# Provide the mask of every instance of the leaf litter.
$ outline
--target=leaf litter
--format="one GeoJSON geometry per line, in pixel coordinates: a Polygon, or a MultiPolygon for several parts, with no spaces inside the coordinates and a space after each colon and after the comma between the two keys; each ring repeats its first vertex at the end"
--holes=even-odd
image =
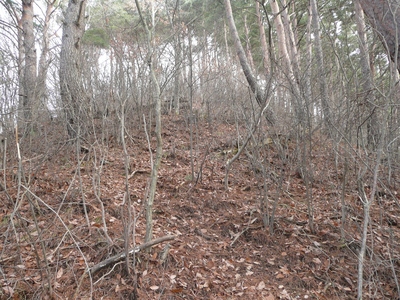
{"type": "MultiPolygon", "coordinates": [[[[59,214],[59,218],[42,204],[36,217],[40,228],[35,228],[28,201],[21,203],[18,211],[20,217],[12,219],[16,234],[11,234],[10,218],[14,208],[2,192],[1,230],[3,238],[1,261],[1,297],[16,299],[31,298],[80,299],[126,299],[135,292],[140,299],[355,299],[357,290],[357,252],[359,248],[362,211],[355,188],[347,187],[345,198],[349,216],[345,227],[347,240],[341,239],[339,193],[332,173],[334,162],[325,151],[324,146],[316,147],[313,163],[320,179],[315,181],[312,188],[315,224],[317,228],[315,232],[309,231],[305,185],[303,180],[295,175],[295,166],[286,166],[288,177],[285,183],[285,192],[279,194],[272,178],[264,182],[245,153],[233,164],[229,178],[229,191],[224,188],[225,165],[230,156],[230,146],[237,135],[235,126],[227,124],[198,125],[193,159],[195,173],[192,179],[188,128],[184,122],[175,122],[173,117],[164,117],[164,155],[160,171],[154,209],[154,237],[170,234],[177,235],[169,250],[167,259],[161,263],[158,256],[164,245],[155,245],[150,253],[144,252],[136,255],[135,276],[125,274],[123,262],[105,270],[90,280],[82,277],[88,266],[95,264],[123,250],[124,244],[121,206],[124,200],[124,163],[123,152],[117,144],[103,150],[107,163],[102,166],[100,186],[100,197],[105,209],[105,220],[113,245],[108,245],[103,235],[101,209],[93,191],[94,162],[87,161],[81,168],[82,193],[73,160],[73,149],[66,147],[58,157],[66,157],[70,159],[51,158],[41,166],[31,186],[32,192],[59,214]],[[259,205],[264,184],[269,184],[269,206],[279,196],[273,233],[263,226],[263,219],[259,205]],[[81,198],[86,201],[88,207],[89,227],[82,212],[81,198]],[[50,283],[53,294],[48,296],[50,283]],[[66,224],[69,232],[63,227],[61,220],[66,224]]],[[[393,299],[396,295],[396,288],[388,261],[398,261],[399,245],[399,208],[389,198],[373,207],[371,214],[374,242],[369,251],[370,257],[378,256],[382,263],[366,262],[366,276],[373,274],[381,281],[379,299],[393,299]],[[390,222],[382,222],[382,211],[386,212],[390,222]]],[[[139,217],[135,227],[135,243],[140,245],[144,241],[145,221],[142,212],[150,171],[150,160],[144,135],[138,131],[133,142],[128,145],[131,166],[129,184],[133,209],[139,217]]],[[[17,192],[16,186],[9,186],[8,193],[14,200],[17,192]]],[[[370,282],[365,289],[366,298],[373,297],[370,288],[375,286],[370,282]]],[[[272,147],[264,161],[277,159],[272,147]]],[[[275,176],[280,176],[278,170],[270,170],[275,176]]],[[[394,268],[397,273],[399,265],[395,263],[394,268]]]]}

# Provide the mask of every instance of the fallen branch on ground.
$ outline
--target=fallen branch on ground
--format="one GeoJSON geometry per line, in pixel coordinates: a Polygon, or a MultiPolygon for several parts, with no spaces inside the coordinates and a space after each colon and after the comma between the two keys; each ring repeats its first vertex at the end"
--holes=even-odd
{"type": "MultiPolygon", "coordinates": [[[[104,260],[90,268],[87,272],[93,275],[102,269],[108,266],[116,263],[126,258],[126,252],[123,252],[104,260]]],[[[164,236],[142,244],[135,247],[131,249],[128,253],[131,254],[140,252],[140,251],[153,246],[160,243],[171,240],[175,239],[175,236],[169,235],[171,236],[164,236]]]]}

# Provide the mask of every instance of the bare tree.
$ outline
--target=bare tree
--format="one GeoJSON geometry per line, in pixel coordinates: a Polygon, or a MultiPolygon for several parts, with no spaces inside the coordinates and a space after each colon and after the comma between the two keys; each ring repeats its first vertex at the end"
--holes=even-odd
{"type": "Polygon", "coordinates": [[[149,242],[152,238],[152,229],[153,224],[152,220],[153,206],[155,195],[159,169],[162,157],[162,139],[161,132],[162,128],[161,117],[161,107],[160,88],[154,70],[154,54],[153,41],[154,43],[155,13],[154,4],[152,1],[151,22],[151,28],[148,27],[141,10],[138,0],[135,0],[136,6],[139,12],[142,23],[147,35],[147,48],[148,46],[147,60],[152,84],[152,88],[151,92],[155,106],[156,128],[156,137],[157,141],[156,156],[155,160],[152,164],[151,182],[150,183],[149,194],[146,206],[146,231],[145,242],[149,242]]]}

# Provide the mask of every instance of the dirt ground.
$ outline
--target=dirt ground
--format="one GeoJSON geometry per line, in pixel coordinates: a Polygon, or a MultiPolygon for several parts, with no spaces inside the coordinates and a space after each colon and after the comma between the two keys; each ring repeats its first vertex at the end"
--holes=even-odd
{"type": "MultiPolygon", "coordinates": [[[[350,164],[345,180],[341,157],[336,165],[332,149],[326,141],[316,139],[311,158],[314,176],[308,186],[294,162],[296,149],[293,140],[287,148],[287,157],[282,159],[273,143],[265,142],[257,153],[265,165],[266,175],[251,159],[252,144],[233,164],[229,174],[229,189],[225,188],[226,163],[236,152],[233,146],[238,135],[235,124],[200,122],[193,130],[192,151],[188,123],[181,117],[164,116],[163,132],[164,150],[154,205],[154,239],[173,234],[173,240],[157,244],[149,251],[139,251],[130,261],[130,274],[126,272],[125,260],[110,265],[92,276],[85,271],[97,263],[124,251],[125,233],[128,216],[126,207],[124,153],[121,145],[112,140],[103,145],[98,143],[86,144],[79,154],[81,164],[77,163],[73,147],[55,142],[52,149],[37,150],[23,160],[24,170],[31,170],[18,185],[17,166],[11,154],[6,178],[7,188],[1,192],[0,230],[2,239],[0,246],[1,299],[298,299],[357,299],[358,252],[360,248],[363,217],[363,207],[357,192],[357,165],[350,164]],[[274,225],[265,229],[260,206],[266,192],[270,215],[276,202],[274,225]],[[313,210],[314,233],[309,228],[309,207],[313,210]],[[104,232],[102,205],[104,209],[109,242],[104,232]],[[342,225],[342,202],[345,206],[346,222],[342,225]],[[191,156],[193,160],[194,179],[192,173],[191,156]],[[347,184],[343,190],[343,179],[347,184]],[[86,218],[83,200],[86,204],[86,218]]],[[[364,269],[364,299],[399,299],[395,274],[399,275],[399,197],[396,185],[387,190],[381,183],[372,207],[364,269]]],[[[143,243],[145,234],[145,217],[144,206],[151,170],[149,147],[144,132],[139,129],[126,138],[130,162],[129,175],[130,200],[132,204],[130,248],[143,243]]],[[[155,142],[152,138],[151,146],[154,156],[155,142]]]]}

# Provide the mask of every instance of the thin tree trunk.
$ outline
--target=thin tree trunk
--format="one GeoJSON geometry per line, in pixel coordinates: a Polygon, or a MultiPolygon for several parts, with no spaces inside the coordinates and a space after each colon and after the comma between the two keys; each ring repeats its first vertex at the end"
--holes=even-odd
{"type": "Polygon", "coordinates": [[[293,65],[291,60],[287,46],[287,38],[284,25],[280,16],[281,12],[277,0],[272,0],[268,3],[270,3],[271,9],[274,16],[274,21],[277,32],[278,40],[279,53],[283,63],[283,69],[287,72],[285,76],[289,79],[289,83],[291,87],[292,97],[291,96],[293,106],[295,111],[295,115],[299,124],[304,123],[304,113],[302,109],[302,99],[300,91],[299,85],[294,69],[297,65],[293,65]]]}
{"type": "Polygon", "coordinates": [[[46,10],[44,22],[44,26],[42,32],[41,51],[39,59],[38,69],[38,73],[36,87],[36,96],[37,100],[34,104],[34,111],[32,112],[35,120],[35,117],[38,113],[40,108],[47,109],[47,104],[44,99],[46,92],[46,82],[49,65],[48,57],[49,51],[49,32],[51,16],[54,10],[54,6],[56,2],[56,0],[52,1],[46,1],[47,5],[46,10]]]}
{"type": "Polygon", "coordinates": [[[258,1],[257,0],[255,4],[256,10],[256,14],[258,23],[260,40],[261,44],[263,63],[263,72],[262,72],[265,77],[266,81],[269,82],[270,80],[270,58],[267,41],[261,14],[260,9],[260,5],[258,1]]]}
{"type": "Polygon", "coordinates": [[[318,17],[318,10],[316,0],[310,0],[312,19],[312,24],[314,36],[315,55],[318,74],[317,79],[318,77],[319,84],[321,103],[323,114],[326,131],[330,132],[331,128],[330,126],[331,120],[329,102],[329,96],[327,90],[327,86],[325,74],[325,68],[323,54],[322,45],[320,35],[320,27],[318,17]]]}
{"type": "Polygon", "coordinates": [[[172,110],[173,107],[176,114],[179,114],[180,106],[180,91],[182,72],[181,66],[182,64],[182,50],[180,36],[180,28],[179,19],[177,23],[177,16],[179,12],[180,0],[175,0],[175,5],[174,10],[171,17],[169,15],[169,20],[171,27],[174,32],[173,42],[174,54],[174,86],[172,102],[168,110],[172,110]]]}
{"type": "MultiPolygon", "coordinates": [[[[22,116],[18,119],[23,122],[24,120],[24,106],[23,108],[25,91],[24,76],[24,69],[25,53],[23,38],[23,34],[22,21],[21,19],[17,17],[17,14],[13,7],[12,7],[16,17],[17,20],[18,18],[18,32],[17,36],[18,42],[18,101],[19,99],[18,106],[20,112],[21,112],[22,116]]],[[[22,123],[18,123],[19,128],[23,128],[22,123]]]]}
{"type": "MultiPolygon", "coordinates": [[[[268,97],[268,94],[263,92],[263,91],[259,85],[256,78],[253,73],[240,40],[238,32],[233,18],[232,9],[231,5],[230,0],[224,0],[225,7],[225,11],[228,24],[239,60],[243,71],[247,81],[251,89],[255,96],[256,100],[261,107],[264,107],[268,97]]],[[[267,120],[270,124],[274,124],[274,119],[273,112],[268,109],[265,116],[267,120]]]]}
{"type": "Polygon", "coordinates": [[[246,56],[246,54],[240,41],[240,39],[233,17],[231,5],[230,0],[224,0],[225,6],[226,15],[228,24],[234,43],[237,54],[245,76],[251,89],[255,95],[256,99],[259,104],[263,104],[266,100],[264,94],[260,88],[255,77],[253,73],[250,65],[246,56]]]}
{"type": "Polygon", "coordinates": [[[151,178],[148,198],[146,208],[146,227],[145,242],[149,242],[152,238],[153,230],[153,219],[152,214],[158,176],[158,171],[161,163],[162,155],[162,139],[161,132],[162,128],[161,117],[161,106],[160,87],[154,71],[153,61],[154,57],[153,36],[155,23],[154,18],[154,4],[152,1],[151,31],[146,23],[141,10],[138,0],[135,0],[136,6],[139,12],[142,23],[147,35],[147,44],[148,50],[147,59],[151,77],[153,102],[155,105],[156,131],[157,146],[156,151],[156,158],[152,166],[151,178]]]}
{"type": "MultiPolygon", "coordinates": [[[[309,17],[307,22],[307,26],[306,45],[307,45],[306,50],[306,55],[308,63],[305,70],[305,88],[304,86],[305,92],[304,90],[307,106],[308,104],[308,109],[310,116],[314,114],[310,112],[314,104],[314,102],[312,98],[312,87],[311,83],[312,69],[313,64],[312,61],[312,42],[311,38],[312,34],[312,26],[311,22],[312,22],[311,17],[310,17],[309,17]]],[[[311,16],[312,15],[311,10],[311,5],[309,5],[308,10],[308,12],[309,16],[311,16]]]]}
{"type": "Polygon", "coordinates": [[[23,43],[25,55],[24,75],[24,92],[23,101],[24,119],[26,127],[28,134],[31,129],[32,117],[32,109],[36,100],[35,93],[36,95],[36,87],[37,57],[35,45],[35,40],[33,24],[34,13],[33,6],[34,0],[22,0],[22,15],[23,43]]]}
{"type": "MultiPolygon", "coordinates": [[[[364,189],[365,183],[362,175],[358,179],[358,187],[360,195],[359,197],[363,204],[363,211],[364,209],[361,241],[361,245],[358,257],[358,275],[357,296],[357,300],[361,300],[363,297],[363,277],[364,273],[363,270],[365,259],[367,239],[368,237],[368,229],[370,217],[370,209],[375,200],[375,196],[377,188],[377,184],[379,179],[378,175],[379,173],[380,164],[384,142],[382,137],[378,144],[377,155],[375,165],[373,172],[373,177],[371,185],[371,191],[369,199],[366,194],[364,189]]],[[[363,174],[365,174],[366,169],[363,174]]]]}
{"type": "Polygon", "coordinates": [[[300,59],[300,55],[295,38],[295,35],[291,25],[290,19],[287,12],[289,7],[286,2],[286,0],[280,0],[282,1],[282,5],[285,9],[281,9],[281,17],[283,26],[285,31],[286,39],[285,39],[287,46],[288,51],[290,58],[291,63],[293,66],[293,70],[295,74],[296,78],[296,80],[299,80],[300,74],[300,65],[299,61],[300,59]]]}
{"type": "Polygon", "coordinates": [[[377,148],[376,147],[379,134],[379,130],[377,118],[377,115],[374,110],[373,99],[373,78],[371,72],[370,61],[367,41],[366,32],[366,28],[365,24],[363,11],[359,0],[354,1],[355,12],[355,16],[359,40],[360,50],[360,61],[362,73],[362,86],[366,107],[369,111],[370,117],[367,123],[367,141],[369,146],[373,149],[377,148]]]}

